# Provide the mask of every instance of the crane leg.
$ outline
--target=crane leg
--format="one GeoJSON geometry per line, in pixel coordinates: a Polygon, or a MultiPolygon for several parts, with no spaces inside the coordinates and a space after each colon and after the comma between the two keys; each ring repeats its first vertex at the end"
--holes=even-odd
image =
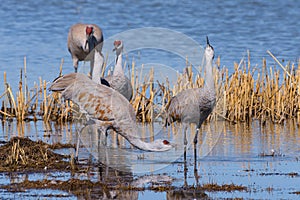
{"type": "Polygon", "coordinates": [[[198,172],[197,167],[197,145],[198,144],[194,143],[194,174],[196,186],[198,186],[199,182],[199,178],[198,174],[197,170],[198,172]]]}
{"type": "Polygon", "coordinates": [[[79,148],[80,140],[80,133],[78,133],[77,141],[75,153],[75,161],[78,161],[79,148]]]}
{"type": "MultiPolygon", "coordinates": [[[[197,147],[198,137],[199,127],[197,127],[194,139],[194,174],[196,179],[196,175],[198,178],[197,167],[197,147]]],[[[197,178],[196,181],[197,183],[197,178]]]]}
{"type": "Polygon", "coordinates": [[[187,187],[188,186],[187,181],[187,173],[188,169],[187,166],[187,162],[186,159],[187,161],[186,155],[187,157],[187,151],[186,153],[187,149],[186,144],[184,147],[184,186],[187,187]]]}
{"type": "Polygon", "coordinates": [[[85,128],[86,129],[89,131],[89,128],[88,128],[90,125],[91,122],[93,122],[88,120],[86,124],[82,127],[81,127],[80,131],[76,131],[77,135],[77,139],[75,153],[75,161],[78,161],[79,150],[80,146],[80,142],[81,138],[80,140],[81,133],[83,133],[85,128]]]}
{"type": "Polygon", "coordinates": [[[188,142],[187,141],[186,133],[187,131],[188,125],[186,124],[184,124],[184,145],[186,146],[188,142]]]}
{"type": "Polygon", "coordinates": [[[194,139],[194,144],[196,145],[198,141],[198,136],[199,128],[197,128],[196,131],[194,139]]]}
{"type": "Polygon", "coordinates": [[[77,73],[78,65],[79,61],[78,58],[72,56],[73,65],[75,70],[75,73],[77,73]]]}
{"type": "MultiPolygon", "coordinates": [[[[94,63],[94,55],[92,59],[90,62],[90,75],[92,79],[93,77],[94,63]]],[[[102,67],[102,66],[101,65],[101,67],[102,67]]]]}

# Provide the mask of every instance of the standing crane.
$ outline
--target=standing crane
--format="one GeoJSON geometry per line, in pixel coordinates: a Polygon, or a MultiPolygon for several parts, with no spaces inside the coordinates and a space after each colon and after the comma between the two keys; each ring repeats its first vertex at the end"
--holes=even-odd
{"type": "Polygon", "coordinates": [[[170,150],[172,146],[169,141],[160,139],[154,141],[149,143],[141,140],[139,136],[135,113],[133,107],[125,97],[110,87],[104,86],[93,81],[87,76],[81,73],[71,73],[57,78],[50,87],[49,90],[57,92],[61,92],[63,97],[68,100],[71,100],[78,105],[81,111],[84,112],[89,120],[93,120],[101,131],[105,131],[111,128],[126,139],[130,143],[135,147],[141,150],[148,151],[165,151],[170,150]]]}
{"type": "Polygon", "coordinates": [[[67,42],[68,49],[72,57],[74,69],[75,69],[75,73],[77,73],[78,67],[78,63],[79,61],[88,60],[90,61],[90,74],[92,77],[94,65],[101,65],[101,63],[94,63],[94,58],[96,54],[101,54],[102,49],[103,45],[103,34],[101,28],[95,24],[86,24],[78,23],[71,26],[71,27],[68,34],[68,44],[67,42]],[[91,53],[93,49],[96,49],[95,54],[91,53]]]}
{"type": "Polygon", "coordinates": [[[205,68],[205,82],[203,88],[193,88],[185,90],[179,93],[171,99],[169,106],[167,108],[167,115],[166,124],[178,121],[183,123],[184,131],[184,145],[187,145],[186,133],[189,123],[196,123],[197,127],[193,143],[195,148],[194,151],[196,161],[196,146],[198,138],[198,133],[200,128],[202,124],[207,118],[212,111],[215,105],[216,101],[216,95],[213,76],[212,65],[214,57],[214,49],[209,43],[208,37],[206,37],[207,43],[205,50],[204,55],[206,61],[205,68]]]}
{"type": "Polygon", "coordinates": [[[216,101],[216,95],[213,77],[212,65],[214,57],[214,51],[213,47],[209,43],[208,37],[206,37],[207,43],[204,54],[205,60],[206,61],[205,68],[205,82],[203,88],[194,88],[185,90],[179,93],[171,99],[169,106],[167,108],[167,112],[166,125],[176,121],[182,122],[184,131],[184,175],[186,181],[187,171],[186,156],[187,142],[186,133],[189,123],[196,123],[197,127],[193,142],[194,144],[194,176],[198,185],[197,161],[197,151],[198,133],[200,128],[202,124],[207,118],[212,111],[215,105],[216,101]]]}
{"type": "Polygon", "coordinates": [[[127,76],[125,76],[122,64],[122,57],[123,47],[123,42],[119,40],[115,40],[117,41],[114,41],[114,49],[113,49],[116,53],[116,58],[115,67],[112,75],[106,76],[105,78],[108,82],[110,86],[111,87],[120,93],[129,101],[131,100],[133,93],[133,89],[130,81],[127,76]]]}

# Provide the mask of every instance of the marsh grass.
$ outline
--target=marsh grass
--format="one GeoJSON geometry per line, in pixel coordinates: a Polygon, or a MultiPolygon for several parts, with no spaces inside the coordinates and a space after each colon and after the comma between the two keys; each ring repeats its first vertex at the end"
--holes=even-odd
{"type": "MultiPolygon", "coordinates": [[[[249,122],[254,119],[257,119],[264,123],[268,120],[277,123],[282,123],[291,118],[296,119],[298,124],[300,123],[300,98],[299,94],[300,88],[300,60],[297,64],[288,62],[284,67],[271,52],[267,52],[273,57],[277,64],[268,67],[265,59],[262,60],[261,66],[251,67],[250,53],[247,60],[242,60],[239,64],[234,62],[234,69],[231,75],[227,67],[220,68],[220,58],[216,58],[216,65],[213,70],[217,97],[216,108],[207,120],[215,120],[220,118],[234,123],[241,122],[249,122]],[[280,68],[275,68],[279,65],[280,68]]],[[[33,88],[29,92],[27,84],[26,63],[26,59],[24,59],[24,68],[20,70],[20,77],[18,89],[14,94],[7,80],[6,74],[4,71],[4,82],[5,92],[0,96],[2,103],[0,114],[2,120],[13,119],[20,121],[42,120],[46,122],[53,121],[64,123],[73,120],[82,116],[79,112],[77,106],[68,101],[62,100],[61,95],[57,93],[50,93],[47,89],[48,85],[45,80],[40,79],[39,84],[35,84],[33,88]]],[[[150,72],[143,76],[135,71],[135,63],[131,62],[132,69],[129,76],[134,89],[133,99],[131,101],[137,117],[138,121],[146,123],[152,122],[165,118],[165,109],[173,96],[188,88],[203,87],[204,83],[203,74],[195,74],[191,66],[185,66],[182,73],[178,73],[176,83],[171,85],[167,79],[163,84],[155,79],[155,68],[151,69],[150,72]]],[[[62,75],[62,69],[63,61],[62,59],[59,75],[62,75]]]]}
{"type": "Polygon", "coordinates": [[[49,169],[61,169],[63,170],[68,169],[72,169],[71,164],[64,160],[70,157],[54,153],[51,149],[70,147],[70,145],[66,146],[62,144],[60,146],[54,145],[49,145],[40,141],[35,142],[27,138],[18,137],[14,137],[4,145],[0,146],[0,171],[4,172],[17,171],[24,171],[34,169],[45,169],[45,167],[49,169]]]}
{"type": "Polygon", "coordinates": [[[167,192],[167,196],[171,199],[177,198],[175,199],[181,199],[182,197],[190,199],[195,199],[195,197],[199,197],[206,199],[209,197],[203,192],[218,192],[223,191],[230,192],[243,191],[247,191],[247,187],[238,185],[230,184],[219,185],[217,184],[205,184],[202,186],[193,187],[195,186],[188,187],[184,189],[168,185],[160,185],[162,184],[154,185],[154,184],[148,187],[138,187],[132,186],[127,183],[119,183],[115,181],[111,183],[103,182],[100,181],[94,182],[87,180],[73,178],[67,181],[59,180],[54,181],[52,180],[44,179],[35,181],[25,180],[21,182],[12,184],[8,186],[0,186],[2,190],[3,189],[9,189],[12,191],[17,191],[29,189],[44,189],[44,188],[56,190],[61,190],[70,192],[78,196],[83,198],[88,199],[95,194],[102,194],[104,197],[104,193],[108,194],[107,196],[113,198],[108,191],[114,191],[122,197],[126,199],[130,198],[135,197],[134,192],[141,191],[146,191],[146,190],[158,192],[167,192]],[[127,193],[131,191],[134,193],[127,193]]]}

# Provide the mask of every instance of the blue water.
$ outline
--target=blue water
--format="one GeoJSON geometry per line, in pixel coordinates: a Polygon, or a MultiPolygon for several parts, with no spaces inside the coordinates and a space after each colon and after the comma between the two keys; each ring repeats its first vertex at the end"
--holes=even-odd
{"type": "MultiPolygon", "coordinates": [[[[64,59],[63,70],[64,74],[74,71],[70,54],[67,49],[67,34],[70,26],[78,22],[98,24],[103,30],[105,39],[110,39],[123,34],[125,32],[147,27],[162,28],[172,33],[181,33],[201,46],[205,45],[205,37],[207,34],[215,50],[215,55],[221,57],[221,66],[225,66],[232,72],[234,62],[239,62],[243,58],[247,58],[247,50],[250,50],[251,66],[261,66],[262,59],[266,57],[268,66],[274,66],[274,60],[265,52],[269,50],[285,65],[290,61],[297,64],[300,54],[300,1],[293,0],[281,1],[185,1],[181,2],[173,1],[96,1],[87,0],[75,1],[35,1],[31,0],[25,1],[12,0],[0,4],[0,65],[1,73],[6,72],[8,81],[15,90],[18,85],[20,69],[23,68],[24,56],[27,61],[27,82],[30,87],[41,78],[49,82],[57,77],[61,60],[64,59]]],[[[257,199],[266,198],[298,198],[296,194],[290,193],[299,191],[300,182],[299,176],[291,177],[289,173],[299,173],[299,129],[291,126],[272,125],[262,128],[255,123],[249,127],[228,126],[224,129],[217,146],[211,138],[207,144],[213,143],[213,150],[198,163],[198,172],[200,176],[200,184],[210,183],[243,185],[249,187],[251,191],[230,193],[221,192],[207,194],[213,198],[240,197],[257,199]],[[268,153],[273,149],[285,155],[276,157],[260,157],[259,153],[268,153]],[[273,176],[261,175],[265,173],[273,176]],[[273,188],[270,193],[268,187],[273,188]]],[[[126,54],[124,58],[129,64],[133,59],[138,66],[144,64],[169,67],[180,71],[185,66],[184,53],[179,54],[174,53],[188,51],[192,47],[184,40],[182,45],[177,37],[162,35],[152,38],[154,47],[167,43],[172,43],[166,48],[142,49],[149,44],[147,37],[154,33],[145,33],[141,35],[136,34],[124,41],[126,54]],[[139,50],[130,51],[130,45],[140,46],[139,50]]],[[[48,127],[40,122],[23,124],[21,128],[15,123],[5,122],[1,127],[1,140],[7,140],[14,135],[22,135],[35,140],[41,139],[48,143],[63,142],[76,142],[75,134],[67,127],[57,130],[53,127],[48,127]]],[[[171,184],[180,188],[183,184],[183,163],[174,163],[161,170],[157,173],[166,173],[176,180],[171,184]]],[[[139,199],[168,198],[170,194],[148,191],[139,193],[139,199]]],[[[193,174],[193,156],[189,153],[187,184],[192,185],[196,183],[193,174]]],[[[150,156],[145,160],[133,162],[133,167],[160,167],[159,164],[147,163],[152,161],[150,156]]],[[[112,48],[112,43],[105,43],[104,54],[113,57],[112,48]]],[[[0,176],[0,184],[8,184],[10,180],[5,176],[0,176]]],[[[0,87],[1,95],[4,90],[3,75],[0,73],[0,87]]],[[[5,198],[10,198],[14,195],[6,191],[2,191],[5,198]]],[[[34,198],[33,194],[41,192],[33,189],[28,195],[34,198]]],[[[80,63],[80,68],[90,66],[85,63],[80,63]]],[[[27,196],[21,193],[15,197],[22,197],[27,196]]],[[[48,194],[48,190],[43,192],[41,196],[48,194]]],[[[64,178],[69,179],[68,175],[63,174],[64,178]]],[[[158,159],[156,154],[152,160],[158,159]]],[[[170,159],[166,155],[163,159],[170,159]]],[[[205,125],[204,132],[208,129],[205,125]]]]}
{"type": "MultiPolygon", "coordinates": [[[[265,51],[270,50],[284,65],[288,61],[297,62],[300,54],[299,46],[300,42],[300,2],[295,0],[279,1],[187,1],[180,2],[174,1],[98,1],[61,1],[57,0],[49,1],[19,1],[13,0],[0,4],[0,36],[1,40],[0,47],[0,69],[7,72],[8,81],[15,89],[18,83],[20,70],[23,66],[24,55],[27,59],[27,72],[29,87],[41,77],[47,81],[51,81],[57,76],[60,63],[64,58],[63,73],[73,72],[72,62],[66,44],[68,30],[71,25],[78,22],[95,23],[102,27],[105,39],[128,30],[146,27],[158,27],[165,28],[182,33],[204,46],[205,36],[208,35],[217,55],[221,57],[221,65],[233,70],[233,62],[238,62],[247,55],[247,50],[250,51],[252,66],[261,65],[263,57],[267,58],[269,65],[275,63],[265,51]]],[[[179,68],[184,67],[184,60],[178,59],[176,55],[154,51],[139,54],[127,57],[130,63],[134,56],[139,65],[153,62],[179,68]]],[[[109,48],[104,53],[111,54],[112,44],[107,44],[109,48]]],[[[0,83],[4,82],[3,77],[0,73],[0,83]]],[[[158,38],[154,43],[161,42],[158,38]]],[[[170,39],[170,43],[175,40],[170,39]]],[[[131,42],[135,39],[134,35],[131,42]]]]}
{"type": "MultiPolygon", "coordinates": [[[[179,190],[186,184],[191,186],[215,183],[219,185],[233,184],[247,187],[247,191],[219,192],[204,191],[211,199],[224,198],[267,199],[296,199],[298,195],[292,193],[300,191],[299,155],[300,151],[299,144],[300,140],[299,129],[292,120],[283,125],[276,125],[268,122],[262,126],[257,120],[250,124],[233,124],[220,122],[206,123],[202,126],[199,139],[197,168],[199,177],[197,181],[194,170],[193,148],[191,144],[194,136],[194,131],[188,133],[187,174],[184,174],[183,151],[183,135],[180,130],[162,136],[178,146],[165,153],[142,152],[135,149],[125,148],[124,141],[120,140],[121,147],[113,146],[109,141],[107,146],[99,149],[96,145],[97,141],[91,139],[89,135],[83,132],[81,134],[81,147],[79,151],[79,162],[87,162],[91,155],[94,161],[99,159],[108,166],[109,170],[104,169],[100,175],[100,169],[91,167],[90,171],[77,173],[44,171],[44,173],[0,173],[0,185],[7,185],[27,180],[41,180],[45,179],[53,181],[60,180],[66,181],[72,178],[87,179],[95,182],[101,180],[106,183],[116,184],[126,179],[126,183],[136,187],[145,187],[146,191],[109,191],[113,194],[124,194],[124,199],[153,199],[154,195],[158,199],[174,199],[176,195],[183,198],[198,198],[191,190],[179,190]],[[176,187],[175,191],[158,192],[146,190],[153,185],[172,186],[176,187]],[[262,156],[262,154],[270,154],[274,150],[274,156],[262,156]],[[121,170],[119,174],[114,171],[116,169],[121,170]],[[125,197],[126,192],[130,193],[125,197]]],[[[36,123],[30,122],[19,126],[14,122],[5,122],[2,127],[3,131],[0,135],[0,141],[6,140],[15,135],[28,137],[34,140],[42,140],[48,143],[76,143],[76,131],[68,126],[55,127],[53,123],[51,126],[43,126],[41,121],[36,123]]],[[[14,192],[4,189],[0,189],[0,197],[4,199],[13,197],[24,198],[49,198],[49,194],[57,195],[61,199],[67,198],[76,199],[75,193],[55,190],[41,190],[29,189],[24,192],[14,192]]],[[[162,127],[156,123],[154,128],[145,127],[140,131],[143,138],[155,134],[162,127]]],[[[101,188],[95,188],[88,192],[98,198],[102,198],[103,193],[101,188]]],[[[63,153],[68,154],[74,153],[74,149],[68,149],[63,153]]],[[[113,136],[108,139],[112,140],[113,136]]],[[[61,150],[56,150],[61,153],[61,150]]]]}

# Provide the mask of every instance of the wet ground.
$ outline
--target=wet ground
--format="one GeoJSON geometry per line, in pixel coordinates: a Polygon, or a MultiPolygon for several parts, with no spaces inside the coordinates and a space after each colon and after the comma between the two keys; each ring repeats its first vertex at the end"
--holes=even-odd
{"type": "Polygon", "coordinates": [[[300,198],[300,134],[297,126],[293,121],[289,121],[284,125],[275,125],[269,122],[263,125],[254,120],[251,124],[231,124],[221,121],[203,125],[197,148],[197,162],[194,162],[194,147],[190,144],[193,138],[194,126],[189,130],[187,151],[185,163],[182,131],[179,125],[165,129],[160,124],[140,126],[140,132],[145,141],[160,138],[168,139],[174,144],[174,148],[167,152],[156,153],[144,152],[131,148],[129,144],[121,138],[117,139],[113,133],[108,136],[105,146],[105,135],[95,135],[92,127],[83,128],[78,124],[60,126],[53,124],[43,124],[43,122],[18,124],[13,122],[6,122],[2,124],[0,155],[0,191],[1,199],[25,198],[32,199],[40,198],[47,199],[174,199],[199,199],[204,198],[211,199],[222,198],[261,199],[295,199],[300,198]],[[78,163],[74,158],[78,134],[80,129],[80,145],[78,163]],[[17,136],[22,138],[13,138],[17,136]]]}

